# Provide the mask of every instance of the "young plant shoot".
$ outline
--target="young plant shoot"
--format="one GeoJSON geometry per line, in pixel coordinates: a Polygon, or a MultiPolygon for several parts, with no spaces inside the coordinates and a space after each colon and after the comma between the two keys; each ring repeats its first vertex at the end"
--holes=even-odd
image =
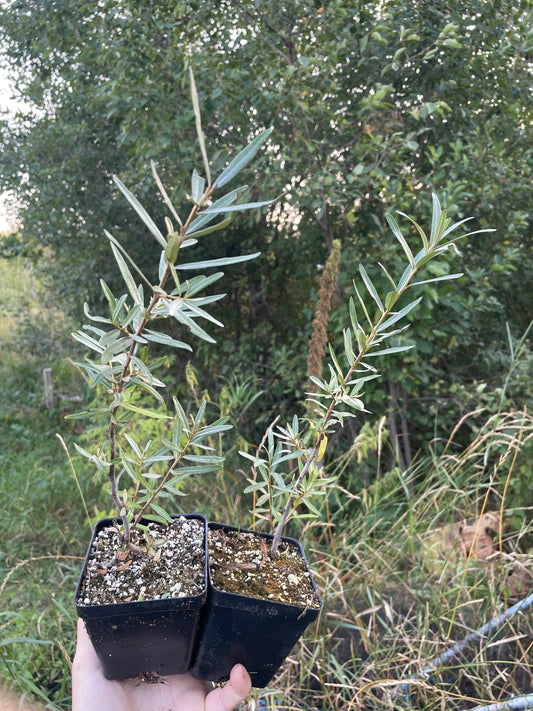
{"type": "Polygon", "coordinates": [[[164,405],[160,390],[165,385],[155,374],[156,363],[140,356],[140,349],[153,342],[174,348],[192,350],[188,343],[173,338],[157,327],[167,319],[174,319],[192,335],[208,342],[215,342],[199,321],[221,325],[205,308],[225,295],[202,295],[205,289],[224,276],[219,268],[256,258],[260,253],[202,261],[181,261],[182,252],[193,249],[200,239],[227,226],[233,213],[265,206],[271,201],[247,203],[239,202],[247,189],[245,185],[223,192],[223,188],[241,172],[268,139],[271,129],[261,132],[234,158],[213,182],[208,164],[194,80],[191,73],[193,103],[201,151],[204,161],[205,179],[195,170],[192,175],[190,190],[191,210],[183,220],[170,200],[153,163],[152,168],[155,181],[171,216],[165,218],[166,230],[164,234],[129,189],[115,176],[114,181],[161,248],[158,276],[155,281],[144,274],[110,233],[105,231],[128,292],[117,298],[103,280],[101,286],[109,306],[109,316],[93,316],[85,305],[85,312],[91,323],[72,336],[97,356],[78,363],[94,386],[104,386],[109,402],[75,416],[92,418],[103,413],[109,418],[108,449],[102,446],[95,454],[75,444],[78,451],[92,462],[108,478],[112,501],[123,524],[123,540],[129,546],[134,531],[143,518],[168,523],[172,519],[160,502],[167,492],[180,495],[182,483],[187,477],[215,470],[224,460],[214,454],[207,443],[211,436],[231,428],[227,416],[205,425],[206,402],[201,402],[196,413],[187,414],[177,398],[173,398],[174,415],[166,415],[138,403],[138,394],[144,391],[164,405]],[[136,417],[165,419],[166,434],[159,443],[136,441],[133,426],[136,417]],[[213,269],[218,270],[208,275],[202,273],[213,269]],[[192,271],[197,273],[191,278],[186,276],[192,271]]]}
{"type": "Polygon", "coordinates": [[[421,296],[400,307],[399,303],[405,293],[415,286],[460,278],[461,272],[419,280],[419,274],[427,264],[449,250],[457,251],[456,243],[460,238],[490,230],[480,230],[463,234],[457,232],[470,218],[453,223],[441,206],[437,196],[433,194],[433,209],[431,229],[429,236],[415,220],[401,212],[415,227],[421,241],[419,251],[413,253],[394,216],[387,213],[386,218],[405,255],[407,263],[399,279],[395,280],[383,264],[378,264],[390,285],[387,293],[380,295],[364,266],[360,263],[359,270],[362,286],[354,285],[360,312],[353,297],[349,301],[350,324],[344,331],[344,354],[339,358],[330,346],[329,379],[311,376],[314,392],[308,393],[309,417],[295,418],[284,427],[270,428],[256,456],[241,452],[243,456],[253,461],[253,474],[245,491],[259,493],[254,510],[256,516],[267,516],[275,525],[271,554],[275,557],[285,526],[291,517],[320,515],[313,498],[323,495],[333,479],[322,475],[320,465],[325,453],[329,436],[348,418],[365,409],[362,399],[364,384],[379,375],[372,361],[377,357],[400,353],[412,347],[408,345],[392,345],[396,337],[408,327],[404,319],[421,303],[421,296]],[[290,460],[297,462],[296,475],[281,472],[282,464],[290,460]],[[304,505],[305,514],[298,514],[299,505],[304,505]]]}

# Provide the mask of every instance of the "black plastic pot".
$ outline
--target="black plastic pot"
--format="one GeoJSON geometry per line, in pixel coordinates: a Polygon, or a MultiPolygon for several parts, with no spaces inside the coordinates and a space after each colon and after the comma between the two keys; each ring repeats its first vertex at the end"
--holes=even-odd
{"type": "Polygon", "coordinates": [[[207,519],[200,514],[188,514],[185,518],[196,519],[202,522],[205,528],[206,572],[206,584],[204,590],[196,596],[127,602],[105,605],[81,605],[77,602],[81,593],[86,568],[94,539],[102,529],[115,523],[116,519],[109,518],[100,520],[95,526],[76,592],[76,607],[78,615],[83,619],[90,638],[101,663],[106,679],[121,679],[134,677],[141,673],[154,672],[163,675],[184,673],[188,670],[199,626],[200,614],[207,595],[207,519]]]}
{"type": "MultiPolygon", "coordinates": [[[[229,677],[231,669],[237,662],[243,664],[250,674],[254,687],[266,687],[309,624],[316,619],[322,607],[322,603],[314,582],[310,577],[320,607],[311,609],[305,607],[221,591],[214,586],[209,575],[208,597],[202,616],[199,636],[191,673],[195,678],[217,682],[225,681],[229,677]]],[[[211,522],[207,525],[212,529],[222,528],[226,531],[237,531],[236,527],[211,522]]],[[[297,546],[307,566],[305,555],[300,543],[292,538],[281,539],[297,546]]],[[[273,538],[268,534],[259,534],[266,538],[273,538]]]]}

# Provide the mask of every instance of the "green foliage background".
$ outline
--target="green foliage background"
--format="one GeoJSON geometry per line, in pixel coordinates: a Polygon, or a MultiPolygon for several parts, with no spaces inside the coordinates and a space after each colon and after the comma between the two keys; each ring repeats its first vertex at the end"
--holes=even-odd
{"type": "MultiPolygon", "coordinates": [[[[146,166],[154,158],[165,184],[179,186],[192,169],[190,146],[195,144],[194,118],[188,95],[188,65],[194,68],[215,171],[225,150],[236,152],[259,130],[273,125],[273,141],[256,166],[248,178],[253,194],[283,197],[269,215],[252,214],[205,247],[209,257],[261,250],[261,261],[232,270],[223,284],[229,296],[219,314],[226,327],[221,334],[209,389],[219,389],[218,376],[254,372],[265,392],[253,438],[280,404],[290,410],[303,398],[305,361],[318,277],[334,238],[342,240],[342,271],[337,296],[349,294],[355,264],[386,259],[388,247],[384,211],[393,205],[414,215],[421,224],[430,214],[430,190],[436,190],[453,217],[476,215],[476,228],[495,227],[495,234],[476,237],[463,246],[464,280],[437,293],[428,286],[423,313],[410,333],[417,354],[387,364],[383,383],[372,387],[369,408],[377,419],[387,410],[396,457],[405,465],[433,431],[434,415],[450,426],[484,388],[488,401],[508,363],[505,322],[517,339],[531,320],[531,91],[532,11],[529,2],[361,2],[292,0],[279,7],[267,1],[179,2],[43,2],[16,0],[0,11],[3,59],[15,83],[16,93],[32,106],[28,114],[4,119],[0,135],[2,154],[1,186],[14,194],[21,207],[23,250],[30,250],[75,314],[85,298],[95,304],[97,276],[113,282],[103,225],[125,242],[126,249],[140,264],[153,262],[153,242],[118,199],[109,176],[118,173],[150,211],[158,215],[146,166]],[[44,247],[53,262],[37,256],[44,247]]],[[[338,298],[329,326],[335,341],[346,318],[338,298]]],[[[207,355],[199,348],[194,363],[205,367],[207,355]]],[[[518,404],[531,393],[510,390],[518,404]]]]}

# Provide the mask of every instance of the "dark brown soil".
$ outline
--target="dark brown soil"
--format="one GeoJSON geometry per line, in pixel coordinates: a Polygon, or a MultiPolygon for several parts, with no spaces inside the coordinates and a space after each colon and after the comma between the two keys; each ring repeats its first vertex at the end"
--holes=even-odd
{"type": "Polygon", "coordinates": [[[274,559],[270,557],[271,541],[251,532],[215,530],[208,531],[208,541],[211,579],[215,587],[226,592],[232,592],[312,608],[319,608],[320,604],[310,580],[310,575],[306,563],[297,547],[287,542],[282,542],[274,559]]]}
{"type": "Polygon", "coordinates": [[[101,530],[94,542],[78,604],[88,605],[168,598],[180,598],[200,594],[205,586],[204,524],[200,520],[178,517],[168,526],[152,523],[148,523],[149,541],[141,533],[135,547],[121,546],[119,526],[107,527],[101,530]]]}

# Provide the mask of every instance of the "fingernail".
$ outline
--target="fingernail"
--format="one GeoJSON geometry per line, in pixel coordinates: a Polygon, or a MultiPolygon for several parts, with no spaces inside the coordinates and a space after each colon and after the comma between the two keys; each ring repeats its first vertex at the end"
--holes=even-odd
{"type": "Polygon", "coordinates": [[[235,664],[235,669],[238,669],[238,674],[242,677],[240,678],[244,679],[246,671],[245,672],[245,667],[241,664],[237,664],[236,666],[235,664]]]}

